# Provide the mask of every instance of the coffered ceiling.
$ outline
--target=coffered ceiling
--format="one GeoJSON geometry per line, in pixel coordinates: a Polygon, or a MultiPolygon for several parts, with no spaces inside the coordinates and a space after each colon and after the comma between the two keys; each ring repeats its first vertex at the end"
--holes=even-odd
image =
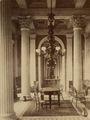
{"type": "MultiPolygon", "coordinates": [[[[34,29],[38,32],[43,30],[45,34],[45,29],[47,32],[47,25],[48,13],[50,12],[51,4],[51,0],[13,0],[12,7],[12,17],[13,21],[17,21],[18,16],[32,16],[33,21],[34,29]]],[[[89,20],[90,12],[90,0],[52,0],[53,13],[55,14],[55,28],[56,32],[59,28],[60,31],[61,29],[66,31],[67,29],[71,29],[70,26],[69,20],[72,15],[75,14],[81,14],[88,18],[89,20]]],[[[15,22],[15,24],[20,24],[17,22],[15,22]]]]}
{"type": "MultiPolygon", "coordinates": [[[[58,8],[84,8],[82,7],[86,8],[90,8],[90,0],[52,0],[53,1],[52,5],[54,9],[55,7],[58,8]]],[[[14,0],[12,1],[17,1],[15,2],[17,3],[13,2],[13,7],[17,6],[15,5],[18,4],[18,7],[23,8],[49,8],[50,6],[51,1],[50,3],[51,0],[14,0]]]]}
{"type": "Polygon", "coordinates": [[[56,3],[56,7],[59,8],[74,8],[75,7],[74,0],[66,0],[68,1],[64,0],[57,0],[56,3]]]}

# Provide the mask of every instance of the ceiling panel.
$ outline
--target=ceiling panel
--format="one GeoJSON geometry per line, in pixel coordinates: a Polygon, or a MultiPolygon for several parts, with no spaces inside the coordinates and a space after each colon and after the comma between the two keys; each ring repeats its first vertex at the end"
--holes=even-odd
{"type": "Polygon", "coordinates": [[[84,6],[84,8],[90,8],[90,0],[87,0],[84,6]]]}
{"type": "Polygon", "coordinates": [[[45,0],[30,0],[32,1],[28,0],[27,0],[27,4],[28,3],[30,8],[46,8],[47,6],[47,1],[45,0]]]}
{"type": "Polygon", "coordinates": [[[57,0],[56,5],[57,8],[74,8],[75,7],[74,2],[74,0],[57,0]]]}
{"type": "Polygon", "coordinates": [[[16,1],[17,0],[13,0],[12,5],[12,9],[14,9],[19,8],[19,6],[16,1]]]}

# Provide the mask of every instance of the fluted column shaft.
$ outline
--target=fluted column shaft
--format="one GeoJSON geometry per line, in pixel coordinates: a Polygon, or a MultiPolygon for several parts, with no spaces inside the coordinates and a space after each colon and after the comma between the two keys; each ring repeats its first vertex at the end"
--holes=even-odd
{"type": "Polygon", "coordinates": [[[82,65],[81,52],[81,29],[77,28],[79,29],[75,29],[74,27],[74,85],[77,90],[81,90],[82,78],[82,65]]]}
{"type": "Polygon", "coordinates": [[[29,76],[29,21],[31,21],[27,18],[22,18],[20,19],[21,29],[21,92],[22,96],[21,94],[21,100],[25,100],[29,99],[30,95],[30,91],[29,76]]]}
{"type": "Polygon", "coordinates": [[[32,87],[34,85],[34,81],[36,81],[36,48],[35,50],[36,46],[36,36],[37,35],[34,34],[30,35],[30,83],[32,87]]]}
{"type": "Polygon", "coordinates": [[[10,0],[6,1],[8,0],[1,0],[0,3],[0,120],[14,120],[15,118],[14,107],[13,100],[14,102],[13,97],[13,56],[12,41],[11,26],[10,28],[11,24],[11,9],[10,11],[11,3],[10,5],[11,1],[10,0]]]}
{"type": "Polygon", "coordinates": [[[73,24],[74,38],[74,57],[73,55],[74,59],[74,71],[72,72],[74,72],[73,76],[74,74],[73,79],[73,83],[75,88],[79,91],[83,90],[82,89],[82,43],[81,45],[82,41],[81,42],[82,38],[81,36],[82,32],[82,27],[84,27],[84,18],[83,20],[82,16],[73,16],[73,24]]]}

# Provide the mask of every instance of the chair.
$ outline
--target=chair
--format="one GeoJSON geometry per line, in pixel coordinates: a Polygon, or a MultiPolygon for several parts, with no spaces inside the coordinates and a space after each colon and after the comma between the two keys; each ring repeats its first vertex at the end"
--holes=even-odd
{"type": "Polygon", "coordinates": [[[86,95],[88,95],[90,88],[90,80],[83,80],[83,88],[85,91],[86,95]]]}
{"type": "Polygon", "coordinates": [[[47,103],[44,99],[44,94],[36,91],[34,91],[34,96],[36,104],[36,110],[41,110],[39,109],[44,108],[44,104],[45,105],[47,109],[47,103]]]}
{"type": "Polygon", "coordinates": [[[85,91],[81,91],[83,92],[77,92],[77,99],[86,106],[86,100],[85,95],[85,91]]]}
{"type": "Polygon", "coordinates": [[[34,81],[34,89],[37,91],[39,91],[39,82],[38,81],[34,81]]]}
{"type": "Polygon", "coordinates": [[[61,86],[60,91],[60,95],[64,101],[63,92],[63,86],[61,86]]]}
{"type": "Polygon", "coordinates": [[[85,105],[86,107],[86,103],[85,92],[84,91],[80,92],[77,91],[75,87],[72,86],[72,90],[71,94],[72,98],[72,103],[75,98],[76,102],[76,108],[77,106],[77,101],[79,101],[85,105]]]}

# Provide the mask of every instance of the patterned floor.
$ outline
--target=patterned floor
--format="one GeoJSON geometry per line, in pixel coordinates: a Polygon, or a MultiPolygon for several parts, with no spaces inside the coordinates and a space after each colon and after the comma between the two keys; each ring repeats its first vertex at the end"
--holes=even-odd
{"type": "Polygon", "coordinates": [[[23,117],[22,120],[88,120],[90,119],[80,116],[64,116],[60,117],[23,117]]]}
{"type": "MultiPolygon", "coordinates": [[[[35,108],[31,109],[31,104],[30,106],[26,111],[23,116],[31,116],[29,117],[34,116],[79,116],[79,113],[78,115],[77,111],[72,104],[73,103],[69,100],[62,100],[60,103],[60,108],[58,104],[57,105],[57,100],[55,101],[56,100],[52,101],[52,105],[53,104],[51,108],[51,110],[49,104],[46,105],[46,103],[42,108],[41,106],[40,110],[38,106],[37,108],[38,108],[37,110],[35,106],[35,108]]],[[[34,104],[35,104],[35,102],[31,103],[34,104]]]]}
{"type": "Polygon", "coordinates": [[[25,116],[25,118],[23,115],[28,108],[29,106],[31,109],[35,108],[35,104],[34,106],[33,101],[24,102],[20,101],[18,103],[17,101],[14,105],[14,111],[15,111],[18,118],[21,118],[21,120],[90,120],[90,110],[88,110],[88,117],[84,117],[80,115],[81,116],[57,116],[59,117],[55,116],[57,117],[53,116],[52,117],[50,116],[51,117],[47,116],[43,117],[45,116],[40,117],[42,116],[34,117],[29,117],[25,116]]]}

